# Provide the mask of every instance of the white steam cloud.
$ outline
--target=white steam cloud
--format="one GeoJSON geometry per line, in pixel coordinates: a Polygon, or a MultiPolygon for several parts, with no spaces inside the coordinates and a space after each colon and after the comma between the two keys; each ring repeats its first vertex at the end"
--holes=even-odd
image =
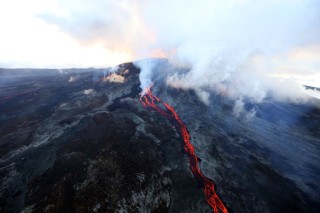
{"type": "Polygon", "coordinates": [[[141,84],[140,86],[142,90],[142,94],[140,95],[144,95],[146,88],[150,87],[152,84],[152,77],[155,66],[157,65],[155,61],[151,59],[148,59],[144,60],[136,61],[135,64],[136,66],[140,67],[141,71],[139,77],[141,84]]]}
{"type": "Polygon", "coordinates": [[[290,0],[277,1],[273,0],[263,1],[246,0],[212,1],[205,0],[193,1],[173,1],[165,0],[160,2],[154,0],[148,7],[148,16],[152,25],[157,26],[158,38],[158,45],[169,49],[176,48],[176,53],[171,59],[181,64],[190,65],[191,71],[184,75],[173,74],[167,81],[169,85],[181,88],[193,88],[206,103],[208,91],[212,90],[236,98],[243,96],[259,102],[268,96],[282,100],[301,101],[306,97],[302,92],[302,86],[291,80],[291,74],[300,75],[310,75],[320,73],[320,2],[315,0],[290,0]],[[286,75],[288,77],[283,79],[275,77],[280,74],[286,75]]]}
{"type": "MultiPolygon", "coordinates": [[[[184,74],[171,73],[166,82],[171,86],[189,89],[194,89],[202,100],[207,103],[212,91],[231,97],[236,100],[243,97],[259,102],[268,97],[273,97],[280,100],[300,101],[306,98],[302,91],[301,83],[307,82],[320,88],[320,0],[163,0],[67,0],[44,0],[48,6],[45,10],[37,12],[37,18],[67,34],[83,45],[97,45],[117,54],[133,60],[150,57],[168,57],[173,64],[189,67],[190,71],[184,74]]],[[[140,78],[142,90],[151,84],[154,65],[152,61],[138,63],[142,69],[140,78]]],[[[106,58],[106,63],[111,58],[106,58]]]]}

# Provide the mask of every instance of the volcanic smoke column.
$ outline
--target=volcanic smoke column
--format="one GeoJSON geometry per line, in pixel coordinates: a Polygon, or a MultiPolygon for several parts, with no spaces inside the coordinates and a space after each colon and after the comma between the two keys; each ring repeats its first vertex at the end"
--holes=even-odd
{"type": "Polygon", "coordinates": [[[140,99],[140,100],[144,107],[148,107],[154,109],[163,116],[170,120],[175,120],[175,126],[178,130],[183,138],[184,144],[184,149],[188,157],[190,165],[191,170],[196,179],[200,180],[204,186],[204,192],[207,202],[212,208],[214,213],[218,213],[220,209],[220,211],[224,213],[228,212],[226,208],[221,200],[218,196],[215,191],[213,182],[208,178],[203,175],[199,167],[198,158],[196,155],[194,148],[190,141],[190,136],[187,129],[186,125],[182,121],[179,116],[174,109],[174,108],[156,96],[151,92],[151,86],[145,90],[144,95],[140,99]],[[156,104],[163,104],[166,110],[162,109],[156,104]]]}

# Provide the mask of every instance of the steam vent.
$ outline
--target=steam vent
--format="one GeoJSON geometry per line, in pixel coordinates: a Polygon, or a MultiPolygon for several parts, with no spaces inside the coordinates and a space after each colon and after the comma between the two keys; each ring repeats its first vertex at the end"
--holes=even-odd
{"type": "MultiPolygon", "coordinates": [[[[320,101],[315,99],[307,103],[286,103],[268,99],[262,103],[253,103],[248,100],[243,100],[243,108],[250,112],[254,108],[254,117],[239,111],[235,117],[235,101],[220,93],[212,93],[205,103],[195,90],[179,89],[167,85],[167,75],[175,68],[165,59],[150,59],[155,66],[150,87],[141,90],[140,67],[132,63],[125,63],[113,68],[101,69],[67,69],[63,70],[13,69],[0,69],[0,212],[27,212],[156,212],[187,213],[204,212],[225,213],[229,212],[244,213],[268,213],[300,212],[316,213],[320,212],[320,101]]],[[[182,74],[188,71],[182,68],[174,72],[182,74]]]]}

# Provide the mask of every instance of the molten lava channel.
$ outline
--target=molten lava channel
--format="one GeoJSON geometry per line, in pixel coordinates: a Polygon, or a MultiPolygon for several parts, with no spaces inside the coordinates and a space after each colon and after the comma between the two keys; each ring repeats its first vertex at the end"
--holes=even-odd
{"type": "Polygon", "coordinates": [[[227,209],[221,200],[216,193],[213,182],[208,178],[203,175],[199,167],[199,162],[193,146],[190,141],[190,136],[186,126],[180,118],[174,108],[156,96],[151,92],[151,86],[145,90],[144,95],[139,99],[144,107],[153,109],[159,113],[163,116],[170,120],[175,120],[175,126],[178,130],[183,138],[184,144],[184,150],[188,157],[191,170],[195,178],[199,180],[203,183],[204,187],[204,193],[207,202],[213,210],[214,213],[220,213],[218,212],[228,213],[227,209]],[[163,104],[165,110],[159,107],[157,104],[163,104]]]}

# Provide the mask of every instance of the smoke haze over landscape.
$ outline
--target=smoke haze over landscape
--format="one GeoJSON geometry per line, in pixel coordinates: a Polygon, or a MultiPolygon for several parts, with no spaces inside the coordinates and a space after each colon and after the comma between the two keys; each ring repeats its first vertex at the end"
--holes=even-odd
{"type": "MultiPolygon", "coordinates": [[[[244,97],[260,102],[265,98],[270,96],[280,100],[301,101],[305,100],[301,84],[305,84],[320,87],[320,3],[315,0],[292,0],[276,1],[230,0],[226,1],[214,0],[181,0],[171,1],[139,0],[135,1],[97,0],[66,1],[54,0],[41,1],[33,0],[28,3],[16,0],[1,3],[1,25],[4,35],[0,42],[0,66],[5,67],[74,67],[115,65],[126,61],[152,57],[166,57],[174,64],[191,69],[188,73],[181,74],[171,73],[167,80],[168,84],[174,87],[194,89],[204,102],[207,102],[209,92],[214,91],[236,99],[244,97]]],[[[150,71],[142,69],[141,81],[143,89],[150,84],[150,71]]]]}
{"type": "Polygon", "coordinates": [[[54,0],[0,0],[0,212],[179,212],[247,213],[270,212],[275,213],[292,212],[319,213],[320,206],[320,0],[54,0]]]}

